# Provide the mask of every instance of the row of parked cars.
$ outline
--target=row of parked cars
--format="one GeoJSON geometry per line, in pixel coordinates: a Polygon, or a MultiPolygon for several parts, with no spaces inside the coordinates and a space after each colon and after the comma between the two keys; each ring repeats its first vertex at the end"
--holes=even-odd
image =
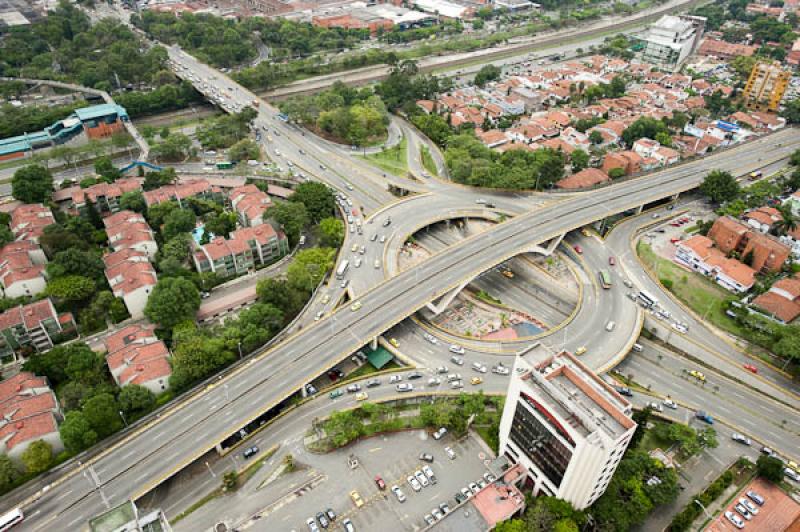
{"type": "MultiPolygon", "coordinates": [[[[310,531],[311,532],[319,532],[320,528],[325,529],[329,528],[337,518],[337,516],[333,509],[329,508],[323,512],[318,512],[315,517],[310,517],[305,521],[310,531]]],[[[355,528],[351,520],[349,518],[342,520],[342,528],[347,532],[355,532],[355,528]]]]}
{"type": "Polygon", "coordinates": [[[743,529],[746,522],[752,520],[754,516],[759,513],[759,507],[764,506],[766,501],[763,497],[751,489],[746,493],[747,497],[742,497],[735,501],[734,511],[729,510],[724,513],[725,518],[738,529],[743,529]]]}

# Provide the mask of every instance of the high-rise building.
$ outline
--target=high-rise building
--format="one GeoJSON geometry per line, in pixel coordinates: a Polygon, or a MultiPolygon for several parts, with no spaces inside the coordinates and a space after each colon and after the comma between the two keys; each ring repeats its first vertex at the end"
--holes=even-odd
{"type": "Polygon", "coordinates": [[[792,74],[778,63],[759,62],[754,65],[744,89],[743,95],[747,107],[752,110],[776,112],[785,93],[792,74]]]}
{"type": "Polygon", "coordinates": [[[690,16],[679,16],[665,15],[649,28],[647,35],[644,39],[646,44],[643,54],[643,60],[663,68],[678,69],[684,60],[698,48],[705,26],[706,19],[702,17],[690,16]]]}
{"type": "Polygon", "coordinates": [[[554,496],[570,502],[576,509],[585,509],[603,494],[623,455],[636,428],[636,423],[631,419],[632,405],[570,353],[562,352],[554,355],[539,344],[526,353],[518,357],[510,384],[500,425],[500,452],[514,463],[520,463],[527,469],[534,495],[542,494],[554,496]]]}

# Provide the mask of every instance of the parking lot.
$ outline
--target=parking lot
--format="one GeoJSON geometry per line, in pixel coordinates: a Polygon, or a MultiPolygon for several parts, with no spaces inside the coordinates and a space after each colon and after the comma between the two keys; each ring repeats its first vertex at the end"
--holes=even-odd
{"type": "Polygon", "coordinates": [[[790,525],[800,517],[800,505],[792,499],[776,486],[766,481],[759,479],[755,479],[736,495],[720,514],[705,530],[709,532],[734,531],[739,529],[724,516],[725,512],[731,512],[740,518],[744,524],[744,530],[750,530],[762,532],[782,532],[789,529],[790,525]],[[746,494],[750,489],[754,491],[764,499],[763,506],[754,505],[758,511],[757,515],[752,515],[750,520],[744,519],[734,508],[741,497],[749,500],[746,494]]]}
{"type": "Polygon", "coordinates": [[[346,518],[351,519],[357,531],[396,530],[420,530],[426,526],[424,516],[441,503],[446,502],[452,510],[456,505],[455,494],[469,483],[477,481],[487,470],[483,461],[489,458],[475,435],[457,443],[449,434],[437,442],[423,430],[414,430],[370,439],[320,458],[331,465],[324,470],[326,480],[268,518],[273,531],[278,523],[286,523],[284,530],[307,531],[306,519],[330,507],[339,515],[329,530],[342,530],[341,522],[346,518]],[[429,464],[438,481],[415,492],[405,479],[427,463],[419,460],[420,452],[430,453],[435,459],[429,464]],[[392,485],[398,485],[408,500],[401,504],[391,490],[392,485]],[[365,503],[360,509],[355,506],[349,494],[356,490],[365,503]],[[351,453],[358,458],[359,466],[351,470],[346,463],[351,453]],[[374,479],[379,474],[386,484],[386,491],[379,490],[374,479]],[[447,459],[444,449],[447,445],[457,453],[454,460],[447,459]]]}

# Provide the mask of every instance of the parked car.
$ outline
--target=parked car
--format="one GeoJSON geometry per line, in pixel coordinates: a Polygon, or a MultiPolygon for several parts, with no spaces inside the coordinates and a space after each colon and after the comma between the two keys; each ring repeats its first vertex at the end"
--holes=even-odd
{"type": "Polygon", "coordinates": [[[385,482],[380,475],[376,475],[374,480],[379,490],[385,490],[386,488],[386,484],[385,482]]]}
{"type": "Polygon", "coordinates": [[[444,427],[442,427],[433,433],[433,436],[434,440],[440,440],[447,433],[447,429],[444,427]]]}
{"type": "Polygon", "coordinates": [[[420,483],[416,477],[412,475],[411,475],[407,477],[407,481],[415,492],[419,492],[422,488],[422,487],[420,483]]]}
{"type": "Polygon", "coordinates": [[[350,496],[353,502],[357,508],[361,508],[364,504],[364,502],[359,493],[355,490],[354,490],[350,492],[350,496]]]}
{"type": "Polygon", "coordinates": [[[737,529],[744,529],[744,522],[739,516],[734,513],[730,511],[726,511],[724,514],[727,520],[733,524],[737,529]]]}
{"type": "Polygon", "coordinates": [[[756,505],[746,498],[742,497],[737,501],[743,506],[753,515],[756,515],[760,512],[756,505]]]}
{"type": "Polygon", "coordinates": [[[448,457],[452,460],[454,460],[456,457],[456,453],[449,447],[445,447],[444,450],[448,457]]]}
{"type": "Polygon", "coordinates": [[[329,508],[324,511],[326,515],[330,521],[335,521],[337,517],[337,515],[332,508],[329,508]]]}
{"type": "Polygon", "coordinates": [[[345,532],[355,532],[355,528],[351,520],[348,518],[349,519],[345,519],[342,523],[343,528],[344,527],[345,532]]]}
{"type": "Polygon", "coordinates": [[[259,452],[259,448],[256,446],[252,446],[248,448],[242,453],[245,459],[248,459],[254,456],[259,452]]]}
{"type": "Polygon", "coordinates": [[[759,506],[763,506],[765,502],[764,498],[756,492],[752,490],[751,490],[746,493],[747,497],[748,497],[759,506]]]}
{"type": "Polygon", "coordinates": [[[434,462],[434,457],[429,453],[422,453],[419,455],[419,459],[430,463],[434,462]]]}
{"type": "Polygon", "coordinates": [[[747,509],[746,507],[740,504],[735,504],[734,508],[738,513],[748,521],[752,520],[753,516],[747,509]]]}
{"type": "Polygon", "coordinates": [[[326,515],[322,512],[318,512],[316,515],[316,518],[322,528],[327,529],[330,523],[326,515]]]}
{"type": "Polygon", "coordinates": [[[402,503],[406,501],[406,496],[398,486],[394,485],[395,486],[392,486],[391,490],[395,495],[399,502],[402,503]]]}

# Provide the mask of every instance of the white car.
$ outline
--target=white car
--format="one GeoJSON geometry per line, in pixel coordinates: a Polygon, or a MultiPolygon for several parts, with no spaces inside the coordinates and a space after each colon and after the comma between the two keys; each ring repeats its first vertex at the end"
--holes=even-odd
{"type": "Polygon", "coordinates": [[[677,408],[677,404],[671,399],[667,398],[662,401],[662,404],[667,407],[671,409],[676,410],[677,408]]]}
{"type": "Polygon", "coordinates": [[[477,494],[480,490],[477,484],[473,482],[470,482],[468,486],[470,490],[471,490],[473,494],[477,494]]]}
{"type": "Polygon", "coordinates": [[[499,375],[509,375],[510,373],[510,369],[502,364],[499,364],[492,368],[492,372],[499,375]]]}
{"type": "Polygon", "coordinates": [[[455,344],[451,344],[449,348],[450,352],[451,352],[462,355],[465,353],[465,348],[461,346],[455,344]]]}
{"type": "Polygon", "coordinates": [[[734,513],[730,511],[726,511],[724,515],[737,529],[743,529],[745,525],[743,520],[739,516],[734,513]]]}
{"type": "Polygon", "coordinates": [[[437,377],[432,377],[428,380],[427,385],[431,387],[439,386],[441,383],[441,379],[437,377]]]}
{"type": "Polygon", "coordinates": [[[402,491],[397,485],[392,485],[391,490],[395,495],[400,503],[401,503],[405,502],[406,498],[405,494],[402,491]]]}
{"type": "Polygon", "coordinates": [[[428,479],[422,471],[418,470],[414,472],[414,476],[419,482],[423,487],[427,487],[430,483],[428,479]]]}
{"type": "Polygon", "coordinates": [[[741,498],[740,498],[738,502],[748,510],[752,515],[756,515],[759,513],[759,509],[749,500],[743,497],[741,498]]]}
{"type": "Polygon", "coordinates": [[[407,481],[415,492],[419,492],[422,488],[422,487],[420,483],[415,476],[411,475],[407,477],[407,481]]]}
{"type": "Polygon", "coordinates": [[[486,373],[488,368],[484,365],[478,362],[474,362],[472,365],[472,369],[477,372],[482,373],[486,373]]]}
{"type": "Polygon", "coordinates": [[[737,503],[734,508],[738,513],[748,521],[752,520],[753,516],[748,510],[745,506],[742,505],[737,503]]]}
{"type": "Polygon", "coordinates": [[[402,375],[391,375],[389,380],[390,384],[396,383],[402,381],[402,375]]]}

